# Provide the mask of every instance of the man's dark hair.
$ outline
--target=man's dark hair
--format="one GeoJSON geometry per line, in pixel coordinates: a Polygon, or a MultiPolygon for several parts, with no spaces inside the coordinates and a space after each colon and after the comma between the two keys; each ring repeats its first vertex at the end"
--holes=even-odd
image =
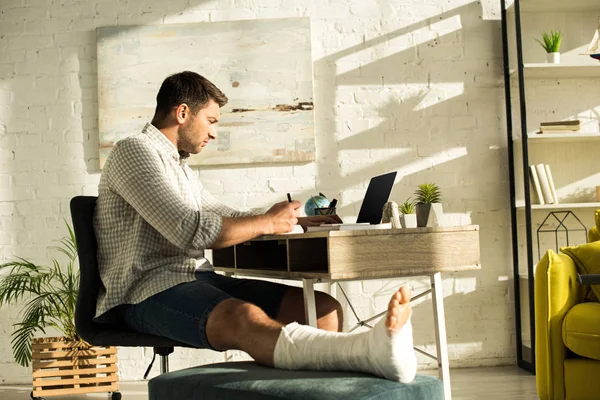
{"type": "Polygon", "coordinates": [[[190,71],[184,71],[169,76],[163,82],[157,95],[157,105],[154,119],[160,121],[174,108],[184,103],[190,107],[192,113],[195,115],[213,99],[221,108],[227,103],[228,99],[223,92],[207,79],[197,73],[190,71]]]}

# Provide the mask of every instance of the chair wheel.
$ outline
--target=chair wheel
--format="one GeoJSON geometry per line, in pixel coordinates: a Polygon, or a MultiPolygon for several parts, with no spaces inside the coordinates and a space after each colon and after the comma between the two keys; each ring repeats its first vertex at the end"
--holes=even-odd
{"type": "Polygon", "coordinates": [[[113,392],[111,396],[111,400],[121,400],[122,396],[120,392],[113,392]]]}
{"type": "Polygon", "coordinates": [[[34,397],[33,392],[30,392],[30,395],[31,399],[36,400],[45,400],[44,398],[40,397],[34,397]]]}

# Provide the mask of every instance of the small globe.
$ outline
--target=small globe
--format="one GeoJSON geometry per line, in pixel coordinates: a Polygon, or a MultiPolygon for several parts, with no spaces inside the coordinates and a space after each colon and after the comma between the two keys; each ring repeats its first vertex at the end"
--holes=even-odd
{"type": "Polygon", "coordinates": [[[304,209],[307,216],[321,215],[314,208],[327,208],[330,203],[328,199],[324,196],[320,195],[316,195],[309,198],[305,203],[304,209]]]}

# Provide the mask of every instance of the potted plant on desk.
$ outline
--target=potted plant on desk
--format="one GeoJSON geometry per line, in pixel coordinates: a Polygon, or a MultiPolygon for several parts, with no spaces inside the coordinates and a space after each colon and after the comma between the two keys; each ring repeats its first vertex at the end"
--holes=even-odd
{"type": "Polygon", "coordinates": [[[414,203],[410,201],[410,196],[404,203],[399,206],[401,212],[400,221],[403,228],[417,228],[417,216],[415,213],[415,207],[414,203]]]}
{"type": "Polygon", "coordinates": [[[560,48],[562,40],[562,35],[560,31],[551,31],[549,32],[543,32],[542,35],[543,42],[538,39],[535,39],[545,50],[547,54],[547,63],[560,64],[560,48]]]}
{"type": "Polygon", "coordinates": [[[116,347],[93,346],[80,339],[76,331],[74,322],[75,310],[79,287],[79,271],[74,264],[77,257],[77,248],[72,228],[67,224],[69,237],[61,239],[59,247],[53,247],[67,257],[67,261],[63,265],[56,259],[52,259],[52,267],[40,266],[21,258],[0,265],[0,305],[16,304],[23,299],[27,302],[21,312],[22,320],[14,324],[15,330],[12,334],[12,344],[15,361],[26,368],[32,362],[33,390],[30,396],[35,399],[42,398],[36,396],[49,396],[98,392],[112,392],[112,399],[117,400],[121,398],[118,387],[116,347]],[[47,328],[53,328],[59,331],[63,336],[34,338],[34,334],[38,332],[45,334],[47,328]]]}
{"type": "Polygon", "coordinates": [[[418,189],[415,191],[416,201],[417,227],[423,227],[430,226],[434,227],[439,225],[443,211],[441,200],[441,189],[434,183],[425,183],[418,186],[418,189]]]}

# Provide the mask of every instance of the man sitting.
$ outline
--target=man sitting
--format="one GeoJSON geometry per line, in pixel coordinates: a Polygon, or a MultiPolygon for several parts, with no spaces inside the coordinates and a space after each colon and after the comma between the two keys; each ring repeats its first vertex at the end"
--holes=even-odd
{"type": "Polygon", "coordinates": [[[155,118],[140,132],[116,143],[105,163],[100,182],[94,223],[98,244],[99,271],[103,284],[99,294],[96,317],[100,318],[109,311],[118,310],[129,327],[138,332],[167,337],[196,347],[217,350],[239,349],[245,351],[260,364],[288,369],[350,370],[368,372],[388,379],[411,382],[416,373],[416,360],[412,345],[410,293],[404,286],[391,297],[386,315],[371,332],[342,334],[342,308],[335,299],[324,293],[316,293],[318,329],[302,325],[305,321],[302,290],[277,283],[228,277],[217,274],[204,255],[204,250],[228,247],[267,234],[289,233],[296,224],[307,226],[340,221],[332,216],[299,217],[299,201],[276,203],[263,215],[241,212],[220,203],[204,189],[197,176],[185,163],[190,154],[198,154],[217,135],[216,126],[220,117],[220,108],[227,103],[227,97],[212,83],[196,73],[187,71],[167,77],[158,92],[155,118]]]}

